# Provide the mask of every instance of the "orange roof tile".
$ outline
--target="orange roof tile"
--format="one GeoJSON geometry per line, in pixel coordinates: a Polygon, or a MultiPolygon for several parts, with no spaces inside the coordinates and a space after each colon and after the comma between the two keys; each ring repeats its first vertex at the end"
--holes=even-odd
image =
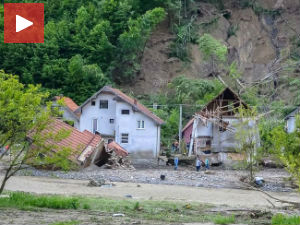
{"type": "MultiPolygon", "coordinates": [[[[45,131],[46,132],[51,132],[55,135],[59,132],[66,131],[70,132],[70,135],[57,143],[55,140],[48,140],[47,139],[46,144],[53,145],[53,144],[59,147],[67,147],[71,148],[71,153],[70,160],[75,161],[77,161],[77,159],[84,150],[89,146],[93,148],[97,147],[100,143],[102,139],[100,135],[94,134],[88,131],[81,132],[75,128],[62,121],[58,119],[54,119],[54,120],[45,131]]],[[[57,152],[60,150],[58,149],[52,149],[53,151],[57,152]]]]}
{"type": "Polygon", "coordinates": [[[55,99],[58,100],[63,99],[64,101],[65,106],[67,107],[73,112],[79,107],[71,98],[67,97],[55,96],[55,99]]]}
{"type": "Polygon", "coordinates": [[[107,145],[108,150],[110,151],[112,150],[116,152],[116,154],[124,157],[128,155],[128,152],[118,144],[114,141],[113,141],[107,145]]]}

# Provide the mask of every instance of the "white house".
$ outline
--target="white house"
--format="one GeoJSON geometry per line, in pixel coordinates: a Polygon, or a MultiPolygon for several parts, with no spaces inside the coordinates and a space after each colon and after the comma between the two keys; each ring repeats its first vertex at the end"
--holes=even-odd
{"type": "Polygon", "coordinates": [[[94,133],[98,132],[102,137],[114,139],[115,141],[130,153],[136,156],[149,158],[150,157],[157,157],[160,151],[160,127],[165,122],[155,115],[147,108],[134,99],[128,96],[119,90],[108,86],[105,86],[86,101],[74,111],[74,115],[80,115],[80,119],[78,129],[81,131],[87,130],[94,133]]]}
{"type": "Polygon", "coordinates": [[[62,115],[63,119],[67,122],[72,120],[74,124],[72,125],[76,128],[79,129],[80,115],[81,114],[75,113],[75,110],[79,107],[72,99],[68,97],[56,96],[53,100],[53,106],[58,106],[57,102],[58,101],[62,99],[63,101],[63,106],[59,106],[60,107],[60,111],[64,114],[62,115]]]}
{"type": "Polygon", "coordinates": [[[296,127],[296,116],[299,115],[300,115],[300,107],[297,108],[289,114],[288,115],[285,119],[286,121],[286,129],[288,133],[291,133],[295,131],[296,127]]]}

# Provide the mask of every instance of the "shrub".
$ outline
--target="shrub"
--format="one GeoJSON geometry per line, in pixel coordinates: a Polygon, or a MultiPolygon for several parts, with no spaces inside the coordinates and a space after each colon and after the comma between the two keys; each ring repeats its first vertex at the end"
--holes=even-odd
{"type": "Polygon", "coordinates": [[[14,206],[22,208],[27,207],[51,208],[54,209],[77,209],[79,206],[79,201],[77,198],[69,197],[63,197],[54,195],[52,196],[43,196],[45,195],[37,196],[28,193],[20,192],[12,192],[7,200],[6,198],[6,202],[3,202],[3,205],[10,206],[14,206]]]}
{"type": "Polygon", "coordinates": [[[230,224],[235,223],[235,217],[234,215],[230,216],[227,216],[217,215],[214,220],[214,223],[217,224],[221,224],[225,225],[226,224],[230,224]]]}
{"type": "Polygon", "coordinates": [[[272,225],[299,225],[300,223],[300,216],[286,216],[282,214],[277,214],[272,217],[272,225]]]}

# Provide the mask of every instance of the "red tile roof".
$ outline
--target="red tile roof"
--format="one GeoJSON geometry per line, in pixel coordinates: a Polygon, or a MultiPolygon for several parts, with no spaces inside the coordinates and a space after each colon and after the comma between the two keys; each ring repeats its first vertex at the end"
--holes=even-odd
{"type": "Polygon", "coordinates": [[[128,155],[128,152],[118,144],[114,141],[113,141],[107,145],[108,151],[115,151],[117,155],[123,156],[124,157],[128,155]]]}
{"type": "Polygon", "coordinates": [[[65,97],[55,96],[55,99],[58,100],[63,99],[65,106],[67,107],[73,112],[79,107],[71,98],[67,97],[65,97]]]}
{"type": "MultiPolygon", "coordinates": [[[[48,140],[47,143],[51,145],[55,144],[59,147],[67,147],[71,148],[71,153],[70,160],[78,162],[77,161],[77,159],[80,155],[86,148],[90,146],[93,148],[97,147],[100,143],[101,143],[102,139],[100,135],[94,134],[86,130],[83,132],[81,132],[75,128],[62,121],[58,119],[54,119],[54,120],[49,126],[45,132],[51,132],[55,135],[59,132],[67,131],[70,132],[70,135],[57,143],[55,140],[48,140]]],[[[57,152],[60,150],[56,149],[53,149],[53,151],[57,152]]]]}
{"type": "MultiPolygon", "coordinates": [[[[113,94],[117,96],[129,104],[137,110],[152,119],[157,123],[160,125],[161,125],[165,122],[153,113],[146,107],[140,103],[135,99],[132,98],[125,94],[121,91],[117,89],[107,86],[106,86],[96,93],[84,103],[80,106],[80,109],[81,108],[94,98],[98,96],[101,92],[108,92],[113,94]]],[[[79,107],[78,110],[76,112],[78,113],[79,111],[79,107]]]]}

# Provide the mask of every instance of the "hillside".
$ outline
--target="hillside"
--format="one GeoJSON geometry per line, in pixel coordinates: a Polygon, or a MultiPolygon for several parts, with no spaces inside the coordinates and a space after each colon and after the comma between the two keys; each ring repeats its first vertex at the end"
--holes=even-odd
{"type": "MultiPolygon", "coordinates": [[[[40,84],[53,95],[63,94],[72,98],[77,104],[81,103],[104,85],[111,84],[137,96],[142,94],[145,99],[151,99],[153,94],[168,91],[167,86],[176,77],[182,75],[188,78],[212,79],[217,77],[240,93],[245,93],[254,89],[256,97],[267,96],[268,101],[283,100],[291,105],[300,104],[300,71],[299,67],[300,53],[300,0],[202,0],[168,1],[158,0],[154,1],[136,0],[66,1],[42,1],[45,5],[45,44],[0,44],[0,70],[19,76],[22,84],[40,84]],[[199,38],[207,33],[227,47],[226,65],[217,71],[199,50],[199,38]],[[228,68],[236,70],[233,79],[228,68]]],[[[3,36],[3,5],[0,3],[0,36],[3,36]]]]}
{"type": "MultiPolygon", "coordinates": [[[[287,61],[293,58],[299,62],[300,51],[299,46],[300,28],[299,24],[300,18],[300,0],[280,0],[256,1],[255,7],[247,6],[232,0],[233,1],[224,1],[223,9],[218,9],[218,4],[213,4],[219,1],[208,1],[213,3],[197,2],[191,7],[193,12],[197,12],[194,24],[198,36],[208,33],[227,46],[229,62],[236,61],[241,74],[240,81],[246,84],[260,80],[267,76],[270,72],[275,71],[274,75],[268,86],[269,89],[277,89],[278,93],[277,99],[282,99],[289,100],[294,99],[295,89],[291,83],[291,79],[300,77],[300,68],[284,73],[278,69],[285,65],[287,61]]],[[[152,34],[143,55],[140,74],[132,86],[125,86],[136,94],[153,94],[165,89],[166,85],[175,77],[183,74],[188,77],[210,79],[212,71],[199,50],[197,43],[188,43],[187,47],[189,55],[189,60],[183,61],[175,57],[170,57],[170,46],[176,38],[176,34],[171,31],[167,21],[163,21],[152,34]]],[[[224,78],[226,81],[226,74],[221,74],[224,78]]],[[[296,103],[299,104],[299,98],[296,103]]]]}

